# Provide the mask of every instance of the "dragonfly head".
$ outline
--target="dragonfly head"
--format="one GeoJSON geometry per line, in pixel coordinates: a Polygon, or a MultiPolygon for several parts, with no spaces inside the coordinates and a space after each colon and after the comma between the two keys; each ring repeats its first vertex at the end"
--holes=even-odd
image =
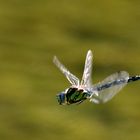
{"type": "Polygon", "coordinates": [[[64,105],[66,100],[66,94],[63,92],[62,92],[58,94],[57,93],[56,97],[58,101],[58,102],[60,105],[64,105]]]}

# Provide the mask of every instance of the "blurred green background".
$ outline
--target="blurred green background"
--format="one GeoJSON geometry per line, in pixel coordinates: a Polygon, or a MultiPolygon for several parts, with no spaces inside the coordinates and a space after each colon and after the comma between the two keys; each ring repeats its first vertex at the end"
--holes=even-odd
{"type": "Polygon", "coordinates": [[[54,65],[52,62],[53,56],[56,55],[66,66],[71,72],[81,78],[83,70],[85,57],[88,49],[92,49],[94,56],[93,83],[97,82],[103,79],[107,76],[117,71],[122,70],[128,71],[131,75],[140,74],[140,1],[136,0],[97,0],[38,0],[0,0],[0,140],[45,140],[54,139],[69,140],[73,139],[80,140],[90,139],[103,140],[139,140],[140,138],[140,88],[140,82],[130,84],[108,103],[99,105],[92,104],[87,101],[80,105],[62,106],[58,105],[55,95],[70,85],[66,79],[54,65]]]}

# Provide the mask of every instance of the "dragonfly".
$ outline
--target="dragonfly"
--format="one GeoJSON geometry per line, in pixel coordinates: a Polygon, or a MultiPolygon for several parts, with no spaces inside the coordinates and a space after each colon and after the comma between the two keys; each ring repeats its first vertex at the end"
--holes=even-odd
{"type": "Polygon", "coordinates": [[[92,84],[92,67],[93,55],[91,50],[88,50],[86,57],[83,75],[81,81],[64,66],[59,60],[56,56],[54,56],[53,61],[54,63],[58,68],[65,76],[70,83],[72,85],[68,88],[56,95],[57,100],[60,105],[64,105],[79,104],[88,99],[91,102],[97,104],[101,103],[105,103],[112,99],[119,91],[129,83],[135,81],[140,80],[140,75],[133,76],[129,76],[129,73],[125,71],[120,71],[113,74],[109,76],[102,81],[96,84],[92,84]]]}

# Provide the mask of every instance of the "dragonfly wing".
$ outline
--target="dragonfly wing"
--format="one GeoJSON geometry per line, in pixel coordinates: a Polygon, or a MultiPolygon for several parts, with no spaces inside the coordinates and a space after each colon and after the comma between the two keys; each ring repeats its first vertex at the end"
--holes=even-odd
{"type": "Polygon", "coordinates": [[[89,100],[95,103],[104,103],[108,101],[114,97],[127,83],[129,78],[129,74],[128,73],[124,71],[121,71],[116,73],[106,78],[106,79],[99,83],[95,85],[94,85],[93,89],[95,92],[96,90],[98,94],[92,96],[91,100],[89,100]]]}
{"type": "Polygon", "coordinates": [[[91,81],[92,67],[92,62],[93,56],[91,50],[89,50],[86,57],[84,70],[83,75],[81,82],[81,85],[90,86],[91,85],[91,81]]]}
{"type": "Polygon", "coordinates": [[[69,72],[64,65],[60,62],[56,56],[55,56],[53,60],[54,63],[66,77],[68,80],[72,85],[77,85],[75,86],[79,85],[79,80],[76,76],[71,73],[70,74],[70,70],[69,72]]]}

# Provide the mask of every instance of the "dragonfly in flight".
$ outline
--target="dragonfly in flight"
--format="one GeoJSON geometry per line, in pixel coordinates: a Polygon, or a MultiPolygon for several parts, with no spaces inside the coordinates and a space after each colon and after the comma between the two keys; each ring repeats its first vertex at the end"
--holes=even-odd
{"type": "Polygon", "coordinates": [[[125,86],[129,83],[135,81],[140,80],[140,76],[129,76],[129,73],[125,71],[120,71],[113,74],[107,77],[107,78],[100,82],[96,84],[92,84],[91,73],[92,75],[92,65],[93,55],[91,51],[92,50],[89,50],[86,57],[83,75],[81,81],[74,75],[60,62],[56,56],[54,56],[53,62],[58,68],[65,76],[71,84],[71,86],[63,91],[61,93],[57,94],[57,99],[59,104],[62,105],[79,104],[86,100],[87,99],[89,99],[89,101],[97,104],[101,103],[105,103],[111,99],[125,86]]]}

